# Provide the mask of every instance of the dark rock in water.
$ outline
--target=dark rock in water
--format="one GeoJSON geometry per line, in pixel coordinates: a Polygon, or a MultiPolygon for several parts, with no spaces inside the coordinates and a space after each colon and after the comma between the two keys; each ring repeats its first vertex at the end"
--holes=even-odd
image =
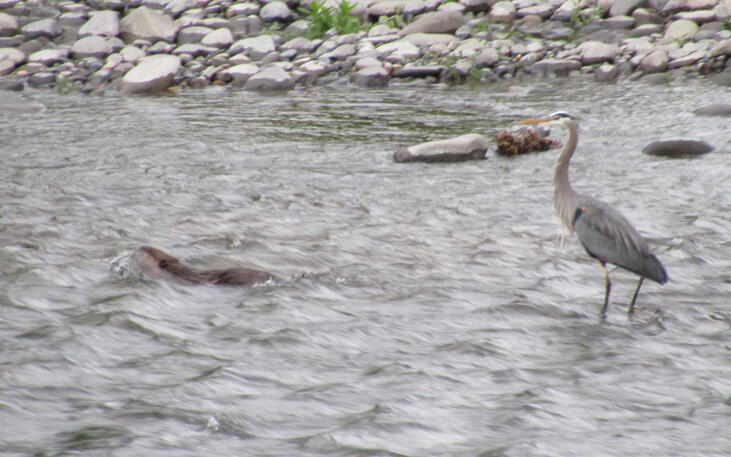
{"type": "Polygon", "coordinates": [[[514,131],[505,130],[498,135],[495,139],[497,143],[497,153],[501,155],[515,155],[524,154],[537,151],[543,151],[560,146],[560,141],[548,137],[531,128],[524,127],[514,131]]]}
{"type": "Polygon", "coordinates": [[[694,114],[701,116],[714,116],[731,117],[731,104],[713,104],[699,108],[694,111],[694,114]]]}
{"type": "Polygon", "coordinates": [[[642,152],[650,155],[674,157],[701,155],[712,151],[714,148],[704,141],[684,139],[676,139],[672,140],[664,140],[652,142],[645,147],[642,152]]]}
{"type": "Polygon", "coordinates": [[[490,141],[484,136],[477,134],[467,134],[461,136],[449,139],[428,142],[402,149],[396,152],[393,157],[394,162],[454,162],[472,160],[480,160],[485,159],[486,152],[490,141]]]}

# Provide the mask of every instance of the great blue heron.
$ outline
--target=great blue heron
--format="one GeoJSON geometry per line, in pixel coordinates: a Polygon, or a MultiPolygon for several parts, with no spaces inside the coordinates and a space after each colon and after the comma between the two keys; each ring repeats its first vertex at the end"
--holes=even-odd
{"type": "Polygon", "coordinates": [[[557,112],[546,118],[523,120],[524,124],[546,124],[566,127],[569,134],[568,139],[557,160],[554,178],[554,203],[555,211],[562,224],[568,229],[576,232],[581,243],[589,255],[599,261],[602,267],[606,284],[605,300],[601,312],[602,319],[606,318],[611,287],[611,283],[605,263],[610,263],[640,275],[640,279],[628,309],[628,315],[634,314],[635,302],[644,278],[648,278],[661,284],[666,283],[668,279],[665,269],[658,259],[651,253],[647,242],[622,214],[605,203],[593,197],[576,193],[571,186],[568,173],[570,160],[576,149],[578,138],[578,124],[573,116],[563,112],[557,112]]]}

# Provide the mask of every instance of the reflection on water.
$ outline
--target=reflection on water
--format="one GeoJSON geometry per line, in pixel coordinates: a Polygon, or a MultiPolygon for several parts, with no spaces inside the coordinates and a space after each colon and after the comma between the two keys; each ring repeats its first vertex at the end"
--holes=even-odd
{"type": "Polygon", "coordinates": [[[730,95],[709,84],[651,87],[635,84],[608,86],[557,81],[517,91],[501,84],[478,89],[401,87],[352,93],[350,88],[316,89],[276,96],[216,91],[154,97],[86,97],[33,94],[47,109],[36,113],[0,112],[3,163],[0,192],[0,336],[2,340],[0,447],[13,455],[171,455],[496,455],[726,455],[731,446],[727,431],[731,373],[728,347],[731,287],[731,203],[728,176],[731,135],[726,118],[694,117],[692,109],[730,95]],[[573,240],[560,248],[552,213],[552,173],[556,152],[455,164],[393,164],[389,155],[402,146],[474,132],[494,136],[516,119],[562,109],[580,117],[582,131],[571,174],[575,187],[616,205],[650,240],[672,279],[665,287],[647,282],[639,297],[640,314],[631,322],[624,313],[635,283],[634,275],[616,270],[608,323],[597,320],[604,292],[601,271],[573,240]],[[289,280],[251,289],[196,287],[145,280],[128,272],[128,256],[142,243],[157,246],[199,268],[247,267],[270,271],[289,280]],[[668,138],[696,138],[712,143],[718,151],[696,159],[671,160],[640,154],[647,142],[668,138]]]}

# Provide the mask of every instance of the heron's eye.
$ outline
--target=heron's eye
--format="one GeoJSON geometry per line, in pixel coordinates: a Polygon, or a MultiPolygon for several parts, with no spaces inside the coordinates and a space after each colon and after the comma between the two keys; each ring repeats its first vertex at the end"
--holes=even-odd
{"type": "Polygon", "coordinates": [[[163,269],[167,268],[169,264],[168,260],[164,259],[159,262],[159,267],[163,269]]]}
{"type": "Polygon", "coordinates": [[[586,208],[580,207],[578,208],[577,208],[574,214],[573,221],[573,225],[575,226],[578,220],[583,213],[585,209],[586,208]]]}

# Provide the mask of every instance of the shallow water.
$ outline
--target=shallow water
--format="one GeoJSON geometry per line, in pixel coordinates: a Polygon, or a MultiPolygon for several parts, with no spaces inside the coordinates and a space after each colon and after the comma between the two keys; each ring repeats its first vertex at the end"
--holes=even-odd
{"type": "Polygon", "coordinates": [[[479,87],[393,87],[384,90],[310,89],[277,96],[215,91],[153,97],[92,97],[27,94],[47,107],[37,114],[0,112],[3,166],[0,170],[0,453],[7,455],[490,456],[721,456],[730,453],[731,381],[731,181],[731,130],[727,119],[693,116],[693,109],[709,103],[731,101],[730,91],[702,82],[680,86],[600,85],[567,80],[479,87]],[[637,278],[616,269],[608,321],[598,321],[604,288],[600,267],[571,239],[562,249],[552,213],[551,173],[557,152],[453,164],[394,164],[389,157],[398,147],[473,132],[493,136],[519,119],[562,109],[580,117],[582,133],[572,168],[574,187],[616,205],[650,240],[671,278],[664,287],[647,281],[639,297],[640,312],[632,321],[624,314],[637,278]],[[270,271],[286,279],[278,284],[245,289],[179,285],[137,278],[128,257],[141,244],[155,245],[198,267],[246,266],[270,271]],[[698,158],[673,159],[645,156],[639,151],[652,140],[683,137],[707,140],[718,150],[698,158]]]}

